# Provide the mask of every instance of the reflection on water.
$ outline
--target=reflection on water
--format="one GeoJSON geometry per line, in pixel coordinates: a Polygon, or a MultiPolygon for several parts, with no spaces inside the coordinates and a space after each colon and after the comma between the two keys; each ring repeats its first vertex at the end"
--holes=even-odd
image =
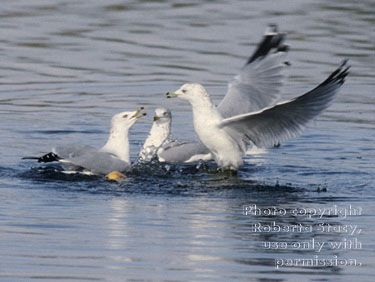
{"type": "MultiPolygon", "coordinates": [[[[374,193],[375,125],[373,92],[374,86],[374,36],[371,32],[374,23],[375,5],[370,1],[284,1],[282,6],[270,1],[209,1],[185,3],[174,1],[101,1],[8,1],[1,9],[0,38],[0,101],[1,131],[0,200],[1,278],[5,281],[70,280],[120,281],[125,279],[190,281],[195,280],[263,280],[294,281],[298,279],[346,281],[373,280],[374,256],[374,193]],[[151,117],[154,108],[163,105],[173,110],[173,135],[188,139],[193,137],[189,105],[164,99],[162,94],[186,82],[200,82],[206,85],[216,101],[220,100],[229,82],[247,59],[268,23],[277,23],[282,31],[288,32],[287,43],[292,47],[288,59],[292,63],[282,91],[284,99],[295,97],[317,85],[346,57],[352,66],[350,75],[334,104],[301,137],[280,146],[250,154],[237,178],[213,172],[213,166],[161,166],[139,167],[121,184],[107,182],[99,177],[62,174],[59,166],[44,166],[19,160],[26,155],[38,155],[61,143],[83,143],[99,147],[105,140],[110,117],[117,112],[147,106],[151,117]],[[290,215],[243,215],[243,207],[252,204],[265,208],[274,207],[287,210],[354,206],[363,208],[362,216],[310,218],[290,215]],[[315,257],[360,259],[362,266],[300,267],[275,267],[276,260],[315,257]],[[312,232],[254,232],[255,225],[312,226],[312,232]],[[318,226],[322,223],[342,228],[352,225],[363,231],[356,236],[335,232],[319,232],[318,226]],[[293,242],[313,242],[326,242],[321,250],[290,247],[293,242]],[[329,243],[356,241],[362,243],[361,248],[329,248],[329,243]],[[267,249],[264,242],[287,242],[289,248],[267,249]]],[[[151,120],[143,119],[131,131],[131,152],[134,159],[150,127],[151,120]]]]}

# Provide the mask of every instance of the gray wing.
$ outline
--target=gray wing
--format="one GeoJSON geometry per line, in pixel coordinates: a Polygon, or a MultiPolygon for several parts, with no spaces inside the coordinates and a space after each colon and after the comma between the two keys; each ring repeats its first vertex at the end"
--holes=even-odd
{"type": "Polygon", "coordinates": [[[117,171],[121,172],[127,170],[131,165],[110,154],[99,150],[91,146],[86,145],[74,144],[65,145],[57,146],[51,150],[59,157],[59,161],[70,167],[82,168],[98,174],[105,174],[109,173],[113,171],[117,171]]]}
{"type": "MultiPolygon", "coordinates": [[[[172,142],[163,147],[162,150],[158,154],[160,160],[161,157],[161,161],[172,163],[183,163],[193,159],[193,157],[203,155],[209,154],[208,150],[202,143],[198,142],[186,142],[182,143],[178,142],[172,142]]],[[[198,159],[194,159],[195,162],[198,159]]]]}
{"type": "Polygon", "coordinates": [[[291,138],[299,135],[308,123],[310,121],[316,117],[326,109],[331,103],[347,76],[349,67],[346,67],[346,60],[342,65],[335,71],[323,82],[318,86],[305,94],[290,101],[277,104],[277,105],[258,112],[245,114],[222,120],[221,127],[227,131],[235,140],[238,140],[240,147],[245,151],[246,145],[251,142],[258,146],[272,146],[291,138]]]}
{"type": "Polygon", "coordinates": [[[67,144],[63,145],[60,145],[53,148],[52,151],[55,154],[59,157],[63,159],[75,158],[92,151],[97,151],[97,149],[91,146],[86,145],[74,144],[67,144]]]}
{"type": "Polygon", "coordinates": [[[286,54],[288,50],[287,46],[283,44],[286,34],[277,32],[277,26],[272,24],[266,32],[262,40],[253,54],[248,60],[246,64],[239,73],[228,86],[228,90],[225,96],[219,105],[218,108],[223,117],[230,117],[236,115],[257,111],[274,104],[279,97],[279,89],[282,84],[283,77],[282,72],[286,65],[285,60],[286,54]]]}
{"type": "Polygon", "coordinates": [[[59,161],[63,162],[64,159],[68,159],[70,158],[77,157],[88,152],[97,150],[95,148],[90,146],[84,145],[68,144],[70,145],[61,145],[53,148],[52,151],[40,157],[25,157],[22,159],[31,159],[36,160],[40,163],[47,163],[52,162],[59,161]]]}
{"type": "Polygon", "coordinates": [[[69,158],[65,158],[62,162],[89,170],[92,172],[99,174],[107,174],[113,171],[117,171],[122,172],[130,168],[130,164],[121,160],[115,156],[112,155],[105,152],[99,151],[90,151],[75,157],[69,158]]]}
{"type": "MultiPolygon", "coordinates": [[[[255,111],[266,107],[275,102],[279,96],[279,90],[283,77],[280,72],[285,68],[285,59],[288,47],[283,44],[286,34],[277,32],[277,26],[271,25],[256,49],[238,75],[234,77],[233,81],[229,84],[227,93],[219,105],[218,109],[224,118],[255,111]]],[[[195,158],[193,156],[205,155],[209,153],[208,149],[199,142],[176,142],[168,145],[162,152],[158,154],[164,162],[182,163],[195,158]]]]}

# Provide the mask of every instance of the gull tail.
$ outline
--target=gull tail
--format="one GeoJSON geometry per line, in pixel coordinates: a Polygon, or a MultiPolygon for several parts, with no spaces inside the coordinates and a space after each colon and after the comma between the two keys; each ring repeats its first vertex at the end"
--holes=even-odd
{"type": "Polygon", "coordinates": [[[46,154],[41,157],[23,157],[22,159],[36,160],[40,163],[46,163],[58,161],[62,159],[57,154],[50,152],[51,153],[46,154]]]}
{"type": "MultiPolygon", "coordinates": [[[[257,48],[252,55],[248,60],[246,64],[250,64],[256,60],[265,58],[269,53],[288,52],[290,46],[283,44],[283,43],[287,34],[279,32],[276,24],[270,24],[267,29],[263,37],[262,41],[258,44],[257,48]]],[[[285,62],[285,64],[289,65],[289,62],[285,62]]]]}

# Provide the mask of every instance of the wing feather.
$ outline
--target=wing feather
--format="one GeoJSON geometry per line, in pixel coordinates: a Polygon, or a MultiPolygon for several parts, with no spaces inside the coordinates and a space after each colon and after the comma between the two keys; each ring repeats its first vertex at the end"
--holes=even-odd
{"type": "Polygon", "coordinates": [[[51,151],[55,154],[60,158],[59,161],[68,166],[87,169],[95,173],[104,174],[109,173],[113,171],[117,171],[121,172],[127,170],[131,165],[123,161],[117,157],[106,152],[101,151],[91,146],[86,145],[74,144],[68,144],[64,145],[57,146],[51,151]]]}
{"type": "Polygon", "coordinates": [[[200,142],[186,142],[182,143],[178,142],[173,142],[165,146],[163,146],[163,150],[159,153],[158,151],[158,156],[164,161],[172,163],[183,163],[189,161],[194,156],[200,155],[204,155],[209,153],[208,149],[200,142]]]}
{"type": "Polygon", "coordinates": [[[239,140],[239,144],[244,151],[247,144],[252,143],[260,147],[276,145],[289,139],[300,135],[308,123],[324,111],[331,103],[343,84],[348,73],[349,66],[346,66],[346,61],[336,70],[324,81],[314,89],[290,101],[283,102],[260,111],[239,115],[222,120],[221,128],[225,129],[235,140],[239,140]]]}
{"type": "Polygon", "coordinates": [[[219,105],[218,108],[223,117],[229,117],[235,115],[256,111],[262,109],[275,103],[279,96],[279,88],[281,87],[283,78],[282,71],[285,67],[285,59],[288,49],[287,45],[283,45],[286,35],[277,31],[277,26],[273,25],[269,27],[271,30],[266,32],[262,40],[239,74],[234,77],[232,82],[228,86],[228,90],[225,96],[219,105]]]}
{"type": "Polygon", "coordinates": [[[100,174],[107,174],[113,171],[117,171],[122,172],[130,168],[130,164],[122,160],[117,157],[106,152],[98,151],[90,151],[77,157],[70,158],[64,159],[65,162],[82,168],[90,170],[92,172],[100,174]]]}
{"type": "MultiPolygon", "coordinates": [[[[282,72],[285,68],[285,58],[288,50],[288,46],[284,45],[286,34],[278,32],[277,25],[271,25],[265,34],[255,50],[239,73],[228,86],[228,90],[225,96],[219,105],[218,109],[223,117],[229,117],[240,114],[256,111],[275,103],[279,96],[279,90],[282,84],[283,77],[282,72]]],[[[199,142],[179,142],[171,143],[163,147],[164,150],[157,154],[166,162],[180,163],[190,160],[193,156],[200,155],[204,155],[209,153],[208,149],[199,142]]]]}

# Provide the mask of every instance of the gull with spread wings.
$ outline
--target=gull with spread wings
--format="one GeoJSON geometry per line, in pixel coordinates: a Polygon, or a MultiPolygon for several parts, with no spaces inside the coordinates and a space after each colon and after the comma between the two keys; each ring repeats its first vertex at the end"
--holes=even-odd
{"type": "MultiPolygon", "coordinates": [[[[253,53],[248,59],[246,63],[240,71],[229,84],[227,92],[217,108],[221,115],[226,118],[237,115],[260,110],[276,103],[279,98],[279,91],[282,84],[283,77],[283,71],[288,64],[285,60],[289,48],[284,43],[287,34],[279,32],[276,25],[270,25],[267,29],[262,39],[253,53]]],[[[187,163],[202,160],[212,160],[213,158],[209,150],[200,141],[190,142],[179,140],[166,140],[170,134],[172,117],[170,112],[166,109],[156,109],[153,126],[140,154],[140,159],[144,160],[149,159],[151,151],[156,153],[160,162],[183,163],[187,163]]]]}
{"type": "Polygon", "coordinates": [[[259,147],[276,145],[289,139],[298,136],[310,121],[317,117],[320,114],[329,106],[343,84],[348,73],[349,65],[348,67],[345,60],[339,68],[332,73],[328,78],[312,90],[292,100],[279,103],[274,106],[268,107],[258,111],[225,117],[213,103],[209,95],[201,84],[185,84],[179,88],[176,92],[169,92],[166,94],[168,98],[178,97],[189,102],[192,106],[194,127],[197,134],[200,140],[209,151],[219,167],[224,170],[237,170],[243,163],[242,156],[246,151],[247,145],[253,144],[259,147]]]}

